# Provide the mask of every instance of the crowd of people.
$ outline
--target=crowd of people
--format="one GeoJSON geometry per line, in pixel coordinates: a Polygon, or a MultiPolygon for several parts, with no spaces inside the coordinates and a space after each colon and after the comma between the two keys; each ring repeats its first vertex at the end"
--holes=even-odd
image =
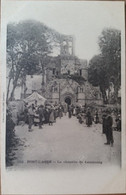
{"type": "MultiPolygon", "coordinates": [[[[65,103],[61,104],[61,103],[58,104],[48,105],[43,105],[37,106],[33,104],[29,106],[26,104],[25,103],[24,113],[24,117],[25,123],[28,123],[29,127],[29,131],[32,131],[32,127],[34,123],[36,125],[38,124],[40,129],[45,124],[53,125],[53,123],[55,123],[57,118],[59,117],[61,119],[65,114],[65,117],[68,112],[68,118],[71,118],[72,116],[76,116],[79,120],[80,123],[84,122],[82,118],[83,118],[84,114],[86,118],[86,123],[88,127],[92,125],[92,120],[93,120],[91,115],[90,112],[89,107],[88,109],[84,106],[81,107],[81,106],[68,105],[65,103]]],[[[99,121],[98,113],[96,110],[96,123],[100,122],[99,121]]]]}
{"type": "MultiPolygon", "coordinates": [[[[43,124],[47,124],[51,126],[55,123],[56,123],[57,118],[62,118],[62,117],[67,115],[68,118],[75,117],[77,118],[79,123],[81,124],[83,123],[88,127],[92,126],[92,124],[96,124],[101,123],[102,125],[102,133],[106,135],[106,141],[107,139],[106,145],[110,145],[112,146],[114,142],[113,137],[113,130],[120,131],[121,131],[121,112],[117,109],[106,108],[100,109],[93,107],[89,107],[85,105],[86,106],[69,105],[65,103],[50,104],[42,105],[37,106],[37,103],[36,103],[29,106],[27,102],[24,107],[23,115],[23,119],[24,123],[28,124],[28,131],[32,131],[33,129],[33,125],[38,125],[40,129],[43,128],[43,124]]],[[[10,122],[11,117],[7,117],[7,127],[10,123],[9,124],[8,119],[10,122]]],[[[7,111],[8,116],[10,116],[9,111],[7,111]]],[[[19,122],[20,121],[20,117],[19,116],[18,121],[19,122]]],[[[12,126],[15,126],[14,122],[12,126]]]]}
{"type": "Polygon", "coordinates": [[[120,111],[117,109],[106,108],[108,109],[102,109],[100,114],[101,116],[99,117],[98,109],[95,109],[95,112],[94,109],[87,108],[87,110],[80,111],[78,115],[77,116],[79,123],[85,123],[89,128],[94,122],[95,124],[102,123],[102,133],[106,135],[106,137],[107,143],[106,141],[105,145],[109,145],[113,146],[114,141],[113,136],[113,130],[117,131],[121,131],[121,111],[120,111]]]}
{"type": "Polygon", "coordinates": [[[62,104],[49,105],[47,104],[48,105],[43,105],[37,106],[33,104],[30,106],[29,106],[26,104],[24,109],[25,123],[28,123],[29,127],[29,131],[32,131],[32,128],[33,124],[37,125],[38,123],[39,127],[39,128],[43,128],[44,123],[45,124],[48,124],[52,126],[56,121],[56,120],[58,116],[61,120],[61,116],[62,118],[64,113],[66,116],[67,110],[67,104],[62,105],[62,104]]]}

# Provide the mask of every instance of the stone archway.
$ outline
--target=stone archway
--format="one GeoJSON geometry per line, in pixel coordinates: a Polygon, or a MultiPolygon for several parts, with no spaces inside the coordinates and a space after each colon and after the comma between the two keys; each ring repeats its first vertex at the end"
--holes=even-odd
{"type": "Polygon", "coordinates": [[[71,97],[67,96],[68,97],[65,97],[64,101],[66,101],[64,102],[68,104],[66,105],[71,105],[71,97]]]}
{"type": "Polygon", "coordinates": [[[67,105],[70,105],[75,103],[76,99],[76,98],[75,94],[69,93],[65,93],[61,95],[61,100],[60,98],[61,102],[67,103],[67,105]]]}

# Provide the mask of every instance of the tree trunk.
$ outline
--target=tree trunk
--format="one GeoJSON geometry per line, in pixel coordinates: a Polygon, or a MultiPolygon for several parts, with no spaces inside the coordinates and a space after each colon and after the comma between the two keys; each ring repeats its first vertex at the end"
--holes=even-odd
{"type": "Polygon", "coordinates": [[[12,101],[14,97],[14,92],[17,85],[17,81],[13,86],[13,88],[11,92],[10,99],[8,100],[12,101]]]}
{"type": "Polygon", "coordinates": [[[103,103],[106,104],[108,103],[108,101],[105,89],[103,88],[105,87],[100,86],[100,90],[102,94],[103,99],[103,103]]]}
{"type": "Polygon", "coordinates": [[[9,73],[10,77],[9,75],[9,78],[7,90],[7,95],[6,100],[10,99],[9,98],[9,93],[10,89],[9,91],[11,80],[15,78],[12,76],[14,72],[14,64],[13,55],[10,55],[11,59],[11,69],[9,73]]]}
{"type": "Polygon", "coordinates": [[[43,62],[44,61],[40,60],[42,71],[42,84],[41,82],[42,90],[42,95],[44,91],[44,67],[43,62]]]}
{"type": "Polygon", "coordinates": [[[26,84],[26,78],[25,76],[24,87],[24,98],[26,98],[26,93],[27,89],[26,84]]]}
{"type": "Polygon", "coordinates": [[[9,92],[10,83],[12,78],[10,76],[8,83],[7,91],[7,95],[6,100],[8,100],[9,92]]]}
{"type": "Polygon", "coordinates": [[[20,73],[22,68],[20,68],[13,83],[13,88],[11,92],[10,99],[10,101],[12,101],[14,97],[14,92],[17,85],[17,82],[19,78],[20,73]]]}

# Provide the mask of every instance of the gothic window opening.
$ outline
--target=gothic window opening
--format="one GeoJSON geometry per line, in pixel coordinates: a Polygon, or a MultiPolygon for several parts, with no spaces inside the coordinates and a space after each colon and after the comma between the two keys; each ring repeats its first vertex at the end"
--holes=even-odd
{"type": "Polygon", "coordinates": [[[53,75],[55,75],[56,70],[57,69],[53,68],[53,75]]]}
{"type": "Polygon", "coordinates": [[[79,75],[82,76],[82,69],[79,70],[79,75]]]}
{"type": "Polygon", "coordinates": [[[57,87],[54,87],[54,91],[55,93],[59,91],[58,90],[57,87]]]}
{"type": "Polygon", "coordinates": [[[83,93],[83,89],[84,88],[80,87],[80,93],[83,93]]]}

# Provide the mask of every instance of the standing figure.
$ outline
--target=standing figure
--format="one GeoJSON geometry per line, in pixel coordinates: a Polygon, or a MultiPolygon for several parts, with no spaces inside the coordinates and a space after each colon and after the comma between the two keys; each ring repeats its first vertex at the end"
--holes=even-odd
{"type": "Polygon", "coordinates": [[[107,143],[106,141],[105,145],[110,145],[110,143],[112,147],[114,142],[113,137],[113,131],[112,127],[113,123],[113,118],[112,120],[111,114],[109,110],[107,110],[106,113],[107,113],[106,120],[106,133],[105,131],[106,135],[107,143]]]}
{"type": "Polygon", "coordinates": [[[74,116],[76,116],[76,108],[74,106],[73,115],[74,116]]]}
{"type": "Polygon", "coordinates": [[[39,128],[42,128],[44,116],[44,112],[42,104],[41,107],[40,105],[38,109],[39,119],[39,128]]]}
{"type": "Polygon", "coordinates": [[[73,103],[71,106],[71,113],[73,116],[74,107],[73,103]]]}
{"type": "Polygon", "coordinates": [[[54,122],[56,122],[56,117],[57,119],[56,113],[57,115],[56,110],[56,108],[54,106],[54,122]]]}
{"type": "Polygon", "coordinates": [[[87,127],[90,127],[92,124],[92,118],[91,113],[89,107],[87,110],[86,117],[86,121],[87,127]]]}
{"type": "Polygon", "coordinates": [[[54,119],[54,109],[51,108],[49,118],[49,125],[53,125],[54,119]]]}
{"type": "Polygon", "coordinates": [[[34,113],[36,109],[35,108],[34,104],[32,104],[32,109],[34,113]]]}
{"type": "Polygon", "coordinates": [[[96,109],[95,116],[95,124],[99,123],[99,119],[98,112],[96,109]]]}
{"type": "Polygon", "coordinates": [[[60,120],[63,115],[62,113],[62,109],[61,104],[58,109],[59,115],[60,120]]]}
{"type": "Polygon", "coordinates": [[[76,114],[77,116],[80,112],[80,110],[78,106],[76,106],[76,114]]]}
{"type": "Polygon", "coordinates": [[[28,117],[29,127],[28,125],[29,131],[32,131],[32,126],[34,122],[34,109],[33,111],[32,106],[30,106],[28,110],[28,117]]]}
{"type": "Polygon", "coordinates": [[[68,117],[71,118],[72,114],[72,110],[70,104],[68,107],[68,117]]]}
{"type": "Polygon", "coordinates": [[[49,110],[46,106],[44,112],[45,123],[48,124],[49,122],[49,110]]]}
{"type": "Polygon", "coordinates": [[[28,124],[28,108],[26,103],[24,110],[24,122],[28,124]]]}
{"type": "Polygon", "coordinates": [[[121,116],[119,112],[116,119],[117,129],[117,131],[121,131],[121,116]]]}
{"type": "Polygon", "coordinates": [[[113,120],[113,125],[112,126],[113,130],[117,130],[116,115],[117,114],[113,111],[115,110],[112,110],[111,116],[113,120]]]}
{"type": "Polygon", "coordinates": [[[80,124],[84,123],[83,122],[83,116],[81,112],[78,114],[78,119],[80,124]]]}
{"type": "Polygon", "coordinates": [[[67,104],[65,102],[64,107],[64,111],[66,117],[67,109],[67,104]]]}
{"type": "Polygon", "coordinates": [[[105,134],[106,132],[106,117],[107,115],[105,111],[103,111],[102,120],[102,133],[105,134]]]}

